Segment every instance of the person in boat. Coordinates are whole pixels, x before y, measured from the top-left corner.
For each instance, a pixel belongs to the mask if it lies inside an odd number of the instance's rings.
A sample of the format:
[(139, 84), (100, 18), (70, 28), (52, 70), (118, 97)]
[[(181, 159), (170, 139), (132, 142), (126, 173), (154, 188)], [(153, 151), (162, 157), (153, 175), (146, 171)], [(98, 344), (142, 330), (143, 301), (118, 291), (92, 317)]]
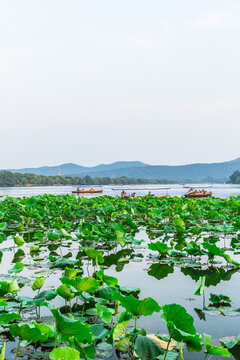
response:
[(136, 193), (134, 191), (131, 195), (131, 197), (136, 197)]
[(121, 193), (121, 197), (124, 198), (128, 197), (127, 196), (127, 193), (123, 190)]
[(155, 195), (150, 192), (152, 191), (149, 191), (148, 195), (150, 195), (154, 197)]
[(77, 191), (80, 191), (80, 189), (81, 188), (77, 187)]

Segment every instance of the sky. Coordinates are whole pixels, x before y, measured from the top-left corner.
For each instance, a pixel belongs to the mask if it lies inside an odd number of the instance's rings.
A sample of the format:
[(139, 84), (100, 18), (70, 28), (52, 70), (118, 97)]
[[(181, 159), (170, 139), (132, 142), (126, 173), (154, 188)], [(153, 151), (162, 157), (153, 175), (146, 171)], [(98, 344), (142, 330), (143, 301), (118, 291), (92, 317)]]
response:
[(87, 166), (123, 160), (136, 160), (151, 164), (183, 164), (199, 162), (221, 162), (240, 157), (239, 137), (240, 133), (240, 0), (149, 0), (87, 0), (8, 0), (0, 2), (0, 169), (62, 164), (72, 162)]

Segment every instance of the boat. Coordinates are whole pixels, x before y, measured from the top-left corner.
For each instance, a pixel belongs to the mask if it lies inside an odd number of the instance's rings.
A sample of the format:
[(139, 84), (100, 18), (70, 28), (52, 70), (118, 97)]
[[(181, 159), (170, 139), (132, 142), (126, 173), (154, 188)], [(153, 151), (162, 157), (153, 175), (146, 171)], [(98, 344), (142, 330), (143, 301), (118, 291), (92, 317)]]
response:
[(93, 194), (97, 193), (101, 193), (103, 192), (102, 188), (101, 190), (91, 189), (82, 189), (80, 190), (73, 190), (72, 193), (79, 194), (84, 194), (88, 193)]
[(193, 190), (192, 188), (190, 189), (189, 189), (188, 193), (184, 194), (183, 196), (187, 198), (207, 198), (212, 196), (212, 192), (208, 192), (203, 189), (201, 190)]

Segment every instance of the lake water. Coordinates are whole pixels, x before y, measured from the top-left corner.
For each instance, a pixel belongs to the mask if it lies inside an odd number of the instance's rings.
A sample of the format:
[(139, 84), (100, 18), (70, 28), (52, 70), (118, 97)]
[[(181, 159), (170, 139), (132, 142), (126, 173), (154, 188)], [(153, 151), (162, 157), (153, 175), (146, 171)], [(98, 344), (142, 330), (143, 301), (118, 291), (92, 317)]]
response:
[[(103, 189), (102, 195), (106, 195), (115, 196), (119, 195), (123, 189), (128, 189), (125, 191), (129, 194), (136, 191), (136, 195), (139, 196), (147, 195), (149, 191), (156, 195), (160, 195), (181, 196), (188, 191), (187, 185), (188, 187), (194, 186), (186, 184), (184, 185), (151, 185), (144, 185), (104, 186), (92, 186), (96, 189)], [(0, 187), (0, 196), (8, 195), (14, 197), (33, 196), (45, 194), (61, 195), (68, 194), (72, 194), (72, 190), (76, 190), (77, 186), (49, 186), (43, 187)], [(211, 185), (207, 184), (199, 184), (197, 185), (200, 189), (204, 188), (209, 191), (212, 191), (213, 196), (217, 197), (224, 198), (231, 196), (240, 195), (240, 185), (224, 184), (215, 184)], [(99, 194), (92, 195), (90, 194), (84, 194), (85, 197), (99, 196)], [(81, 188), (90, 189), (90, 186), (80, 187)]]
[[(200, 312), (203, 308), (203, 297), (194, 296), (200, 274), (198, 268), (185, 268), (180, 265), (159, 265), (158, 259), (149, 256), (151, 252), (147, 246), (148, 238), (143, 228), (138, 234), (136, 238), (145, 240), (140, 247), (135, 246), (134, 254), (144, 255), (142, 259), (135, 256), (128, 259), (131, 260), (120, 269), (115, 261), (104, 273), (115, 276), (120, 280), (118, 284), (141, 288), (140, 298), (151, 296), (161, 305), (173, 303), (182, 304), (194, 318), (194, 323), (198, 333), (212, 334), (212, 344), (217, 344), (219, 339), (226, 336), (237, 336), (240, 332), (240, 316), (213, 316)], [(240, 282), (240, 272), (231, 270), (227, 266), (223, 267), (222, 273), (211, 273), (205, 262), (200, 270), (208, 272), (204, 275), (211, 276), (215, 285), (210, 285), (205, 288), (205, 297), (206, 305), (209, 306), (209, 298), (211, 293), (226, 294), (232, 299), (232, 308), (240, 308), (239, 286)], [(5, 195), (17, 197), (40, 195), (45, 193), (57, 195), (62, 194), (70, 194), (76, 187), (64, 186), (66, 187), (34, 187), (0, 188), (0, 195)], [(167, 186), (155, 185), (145, 185), (141, 186), (122, 186), (130, 193), (135, 191), (137, 195), (146, 195), (150, 190), (157, 195), (181, 196), (189, 190), (181, 185), (169, 185), (170, 189), (159, 189)], [(146, 329), (148, 333), (166, 332), (166, 328), (160, 320), (159, 313), (149, 317), (144, 317), (138, 321), (138, 325)], [(214, 196), (224, 198), (240, 194), (240, 186), (215, 184), (210, 188)], [(12, 244), (11, 240), (1, 244), (0, 249), (4, 250), (1, 268), (2, 275), (7, 275), (7, 269), (13, 266), (14, 252), (11, 248)], [(47, 274), (47, 278), (44, 288), (60, 286), (58, 271)], [(120, 186), (116, 186), (117, 190), (112, 186), (102, 186), (103, 194), (114, 196), (119, 195), (122, 190)], [(184, 351), (184, 360), (204, 360), (204, 353), (190, 354)], [(38, 267), (35, 263), (30, 272), (28, 268), (19, 275), (29, 277), (43, 266)], [(14, 359), (10, 351), (16, 344), (11, 342), (7, 349), (7, 360)], [(30, 287), (25, 287), (21, 295), (30, 296), (35, 296)], [(71, 248), (66, 248), (65, 252), (72, 251), (73, 255), (77, 255), (77, 244), (73, 242)], [(33, 263), (29, 251), (30, 244), (27, 244), (24, 250), (30, 263)], [(63, 305), (62, 299), (58, 298), (57, 306)], [(47, 262), (49, 251), (47, 245), (45, 250)], [(215, 356), (211, 359), (221, 360), (222, 356)], [(166, 275), (158, 278), (163, 269)], [(50, 315), (49, 310), (43, 310), (45, 315)], [(23, 357), (28, 360), (32, 357)], [(238, 255), (235, 259), (240, 260)], [(204, 184), (198, 187), (203, 188)], [(85, 276), (88, 276), (85, 269)]]

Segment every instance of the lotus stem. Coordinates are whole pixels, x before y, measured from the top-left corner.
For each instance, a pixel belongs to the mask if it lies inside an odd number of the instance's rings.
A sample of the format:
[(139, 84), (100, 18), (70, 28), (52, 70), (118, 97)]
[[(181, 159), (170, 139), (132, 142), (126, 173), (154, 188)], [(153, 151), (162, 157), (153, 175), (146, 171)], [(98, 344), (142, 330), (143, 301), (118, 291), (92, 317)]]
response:
[(135, 330), (137, 327), (137, 317), (135, 317)]
[(168, 342), (167, 347), (165, 354), (164, 359), (165, 360), (167, 359), (167, 355), (169, 347), (171, 341), (171, 337), (170, 337)]
[(20, 347), (20, 336), (19, 338), (18, 345), (16, 353), (14, 360), (16, 360), (17, 359)]
[(115, 314), (117, 317), (117, 321), (118, 323), (119, 315), (119, 308), (120, 302), (118, 299), (116, 302), (116, 307)]
[(82, 317), (84, 314), (85, 306), (85, 302), (84, 302), (82, 310)]
[(58, 332), (57, 331), (55, 339), (54, 348), (55, 349), (57, 345), (58, 336)]

